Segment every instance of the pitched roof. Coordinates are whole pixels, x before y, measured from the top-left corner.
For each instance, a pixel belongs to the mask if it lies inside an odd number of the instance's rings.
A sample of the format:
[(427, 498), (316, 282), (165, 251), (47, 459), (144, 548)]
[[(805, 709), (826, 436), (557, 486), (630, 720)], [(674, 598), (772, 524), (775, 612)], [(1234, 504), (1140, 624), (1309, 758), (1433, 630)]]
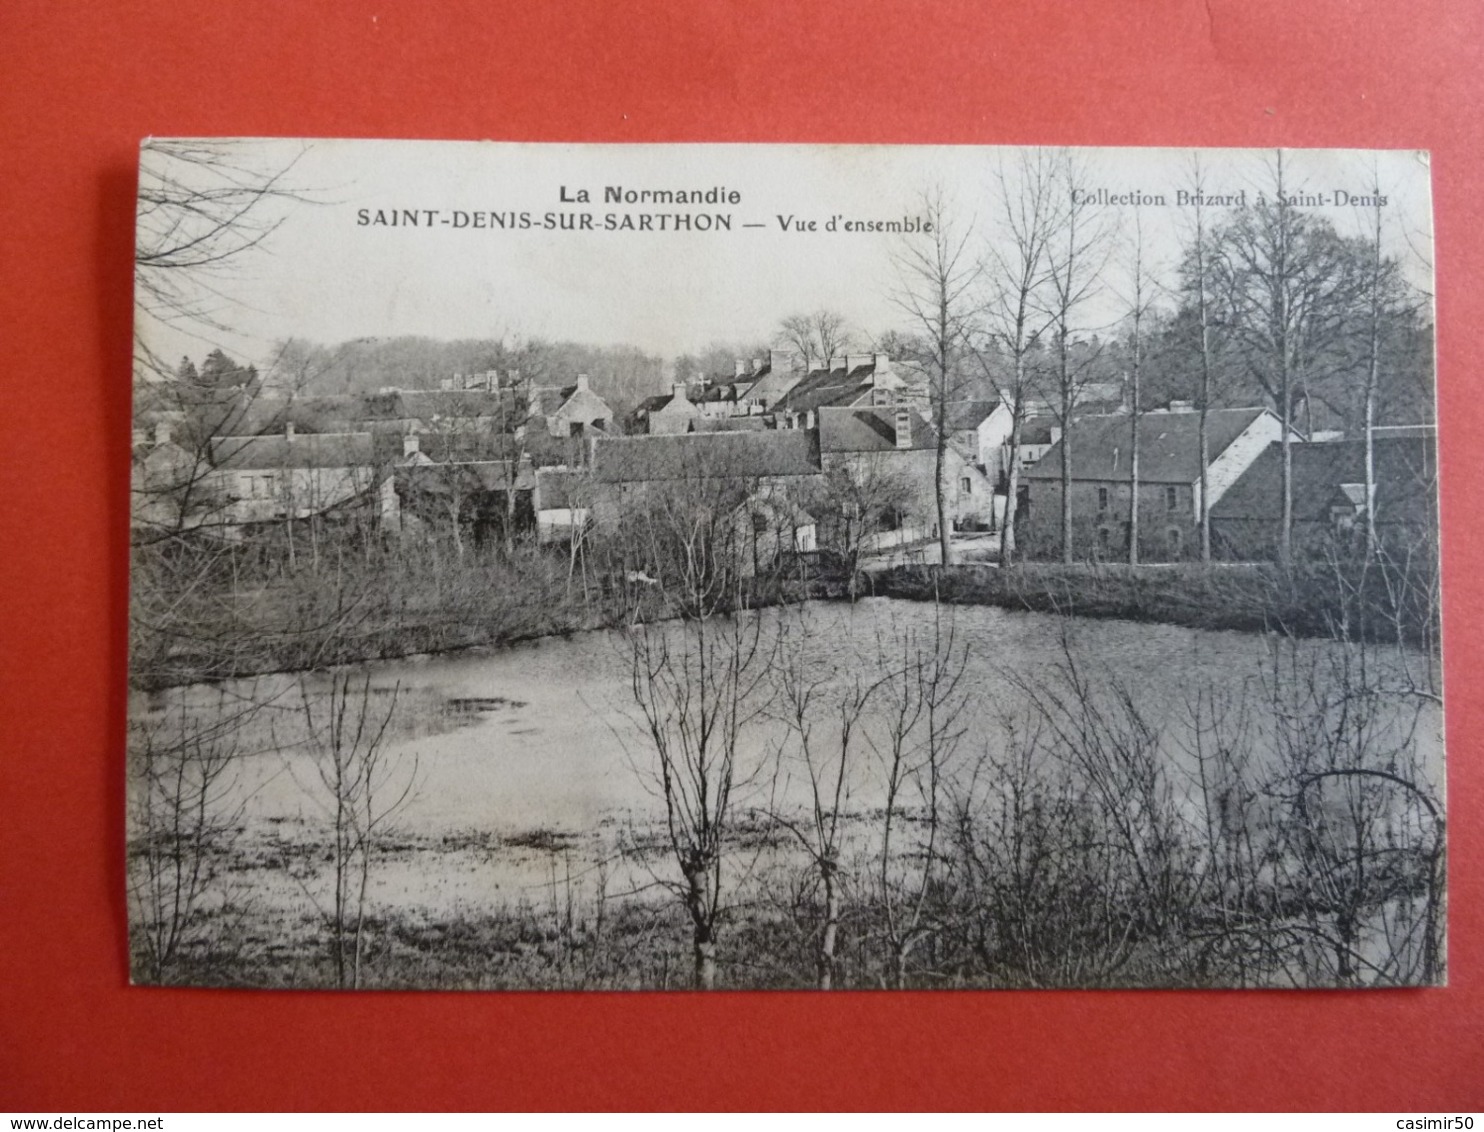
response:
[(584, 389), (575, 384), (560, 390), (560, 399), (556, 409), (552, 410), (548, 415), (560, 412), (565, 409), (572, 412), (586, 407), (589, 415), (606, 415), (611, 418), (612, 411), (604, 400), (589, 388)]
[(529, 490), (535, 483), (533, 469), (521, 467), (505, 460), (488, 460), (441, 463), (415, 463), (402, 465), (393, 470), (399, 490), (411, 488), (431, 494), (441, 494), (451, 491), (455, 483), (465, 490), (504, 491), (510, 487), (513, 473), (516, 490)]
[[(1365, 441), (1352, 440), (1291, 444), (1292, 496), (1295, 521), (1327, 521), (1338, 494), (1358, 504), (1363, 498)], [(1376, 510), (1400, 518), (1409, 513), (1420, 520), (1436, 502), (1436, 445), (1429, 435), (1373, 436)], [(1212, 519), (1278, 520), (1281, 515), (1282, 483), (1282, 445), (1276, 442), (1263, 451), (1236, 482), (1211, 506)]]
[(1059, 429), (1059, 422), (1056, 417), (1049, 415), (1034, 415), (1028, 417), (1022, 422), (1020, 444), (1025, 445), (1049, 445), (1055, 442), (1054, 430)]
[(849, 368), (842, 364), (833, 368), (820, 368), (811, 371), (771, 407), (778, 412), (805, 412), (827, 406), (847, 406), (853, 404), (874, 386), (875, 366), (873, 362)]
[(211, 443), (211, 459), (214, 466), (224, 469), (341, 468), (373, 465), (374, 461), (373, 438), (370, 432), (299, 434), (291, 439), (281, 434), (249, 437), (221, 437)]
[(899, 413), (905, 414), (911, 436), (910, 448), (916, 450), (935, 448), (936, 434), (930, 423), (916, 410), (903, 407), (863, 407), (852, 408), (824, 407), (818, 411), (820, 446), (822, 452), (868, 452), (897, 450), (897, 423)]
[(509, 412), (507, 391), (490, 392), (481, 390), (402, 390), (398, 393), (402, 417), (426, 420), (439, 419), (468, 419), (484, 417), (498, 417)]
[(818, 438), (814, 432), (803, 430), (696, 433), (598, 439), (594, 445), (593, 474), (598, 482), (613, 483), (699, 478), (812, 476), (821, 472)]
[(764, 417), (757, 415), (746, 415), (712, 418), (702, 417), (692, 421), (690, 427), (693, 432), (729, 432), (762, 431), (768, 427)]
[[(1199, 412), (1151, 412), (1139, 418), (1140, 479), (1145, 483), (1191, 484), (1200, 477), (1199, 442)], [(1073, 480), (1082, 481), (1126, 481), (1129, 474), (1131, 416), (1123, 414), (1078, 418), (1070, 424)], [(1268, 410), (1261, 408), (1211, 409), (1207, 414), (1208, 454), (1213, 460)], [(1029, 479), (1060, 479), (1059, 455), (1063, 442), (1058, 442), (1032, 467), (1023, 474)]]
[(948, 403), (945, 415), (949, 432), (956, 432), (974, 430), (997, 409), (1001, 406), (1001, 402), (996, 400), (969, 400)]

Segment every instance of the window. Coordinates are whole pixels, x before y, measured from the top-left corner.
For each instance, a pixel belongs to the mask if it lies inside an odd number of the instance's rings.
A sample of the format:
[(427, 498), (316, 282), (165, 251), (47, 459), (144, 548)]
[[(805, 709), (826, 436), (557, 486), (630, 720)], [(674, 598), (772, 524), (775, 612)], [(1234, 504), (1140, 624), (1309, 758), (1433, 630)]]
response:
[(1166, 533), (1167, 545), (1168, 551), (1171, 557), (1179, 557), (1182, 550), (1182, 536), (1181, 531), (1177, 528), (1169, 528)]
[(1105, 553), (1109, 550), (1110, 536), (1110, 532), (1108, 527), (1100, 527), (1098, 530), (1098, 544), (1100, 551)]
[(761, 511), (753, 511), (750, 516), (753, 533), (759, 536), (764, 535), (768, 529), (768, 516)]
[[(1098, 487), (1097, 492), (1098, 510), (1101, 514), (1109, 509), (1109, 489), (1105, 487)], [(1106, 529), (1099, 534), (1106, 535)]]
[(1167, 510), (1174, 511), (1178, 509), (1179, 505), (1179, 491), (1178, 487), (1172, 485), (1165, 488), (1165, 501)]
[(967, 495), (972, 494), (972, 478), (967, 476), (962, 478), (961, 483), (961, 490), (962, 494)]

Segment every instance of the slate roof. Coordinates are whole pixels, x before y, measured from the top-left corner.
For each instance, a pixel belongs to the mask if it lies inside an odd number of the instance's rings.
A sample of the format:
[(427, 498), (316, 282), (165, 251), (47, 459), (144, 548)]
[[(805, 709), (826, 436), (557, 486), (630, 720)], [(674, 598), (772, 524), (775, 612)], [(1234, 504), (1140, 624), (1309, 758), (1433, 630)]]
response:
[(505, 391), (493, 392), (478, 390), (400, 390), (398, 394), (402, 417), (425, 420), (440, 419), (475, 419), (483, 417), (499, 417), (509, 411)]
[[(1363, 439), (1291, 444), (1293, 505), (1295, 522), (1328, 522), (1330, 508), (1340, 496), (1358, 504), (1364, 498), (1364, 443)], [(1423, 519), (1436, 504), (1436, 447), (1434, 438), (1424, 432), (1416, 435), (1374, 436), (1373, 442), (1377, 513), (1397, 519)], [(1281, 518), (1282, 482), (1282, 445), (1276, 442), (1263, 451), (1238, 480), (1211, 507), (1212, 520), (1277, 520)]]
[(574, 384), (559, 390), (557, 407), (549, 411), (543, 410), (549, 416), (565, 408), (577, 409), (586, 406), (590, 414), (595, 411), (612, 418), (612, 411), (604, 400), (589, 388), (585, 390)]
[(736, 432), (763, 431), (768, 427), (764, 417), (757, 415), (746, 415), (715, 418), (698, 418), (691, 422), (690, 429), (694, 432)]
[(946, 407), (947, 428), (951, 432), (959, 432), (975, 430), (1002, 404), (995, 400), (969, 400), (949, 403)]
[(1025, 445), (1049, 445), (1054, 443), (1053, 430), (1060, 426), (1056, 417), (1049, 415), (1028, 416), (1022, 423), (1020, 444)]
[(898, 450), (896, 431), (897, 412), (907, 412), (911, 436), (911, 450), (930, 449), (936, 447), (936, 434), (930, 423), (918, 411), (911, 409), (900, 410), (893, 406), (855, 408), (823, 407), (818, 412), (818, 426), (820, 450), (827, 453), (844, 452), (869, 452)]
[(771, 406), (772, 411), (801, 413), (827, 406), (850, 406), (870, 392), (874, 385), (875, 366), (874, 362), (846, 369), (844, 365), (830, 369), (821, 368), (810, 371), (804, 378)]
[[(1192, 484), (1200, 477), (1199, 442), (1199, 412), (1152, 412), (1139, 418), (1140, 480), (1146, 483)], [(1125, 414), (1080, 418), (1070, 424), (1073, 480), (1080, 481), (1124, 481), (1128, 480), (1131, 417)], [(1208, 416), (1208, 453), (1213, 460), (1268, 410), (1260, 408), (1210, 409)], [(1060, 480), (1060, 441), (1023, 475), (1030, 480)]]
[(246, 437), (221, 437), (211, 443), (211, 459), (214, 466), (224, 469), (343, 468), (373, 465), (374, 451), (372, 434), (367, 432), (299, 434), (292, 439), (280, 434)]
[[(444, 494), (451, 490), (451, 485), (457, 481), (465, 490), (504, 491), (511, 485), (512, 463), (504, 460), (489, 460), (426, 464), (408, 464), (396, 468), (394, 473), (399, 493), (411, 489), (430, 494)], [(515, 486), (517, 490), (530, 490), (535, 482), (533, 469), (515, 467)]]
[(815, 475), (821, 472), (818, 436), (813, 432), (805, 430), (697, 433), (599, 439), (594, 445), (593, 476), (600, 483), (618, 483), (697, 478), (755, 477), (785, 477)]

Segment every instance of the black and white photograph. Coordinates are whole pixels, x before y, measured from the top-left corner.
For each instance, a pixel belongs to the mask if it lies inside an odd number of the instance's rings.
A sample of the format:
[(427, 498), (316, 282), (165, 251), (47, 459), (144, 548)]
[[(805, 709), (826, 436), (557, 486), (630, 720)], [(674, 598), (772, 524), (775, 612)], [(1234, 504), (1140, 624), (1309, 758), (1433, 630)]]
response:
[(129, 961), (135, 984), (344, 990), (916, 990), (1074, 988), (1359, 988), (1446, 984), (1447, 860), (1429, 156), (1412, 151), (147, 139), (140, 152), (135, 272), (126, 822)]

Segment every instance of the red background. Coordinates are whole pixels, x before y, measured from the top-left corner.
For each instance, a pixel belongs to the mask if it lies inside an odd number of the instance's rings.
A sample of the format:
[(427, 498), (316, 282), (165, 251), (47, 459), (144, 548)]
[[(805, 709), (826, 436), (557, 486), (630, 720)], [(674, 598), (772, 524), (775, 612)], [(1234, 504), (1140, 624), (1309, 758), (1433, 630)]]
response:
[[(210, 4), (9, 0), (0, 8), (0, 305), (5, 427), (0, 469), (0, 1108), (59, 1110), (588, 1107), (1479, 1108), (1484, 1105), (1484, 775), (1475, 738), (1484, 728), (1484, 696), (1472, 682), (1484, 646), (1475, 501), (1484, 495), (1484, 404), (1474, 388), (1484, 335), (1484, 148), (1479, 145), (1481, 6), (1468, 0), (1386, 3), (1369, 0), (1121, 0), (1103, 5), (819, 2), (800, 14), (776, 0), (518, 4), (448, 0), (412, 5), (235, 0)], [(614, 995), (332, 994), (133, 990), (126, 983), (122, 800), (133, 178), (138, 138), (149, 133), (645, 141), (973, 142), (1430, 148), (1435, 168), (1451, 831), (1451, 982), (1447, 990), (1369, 993), (1049, 993)]]

